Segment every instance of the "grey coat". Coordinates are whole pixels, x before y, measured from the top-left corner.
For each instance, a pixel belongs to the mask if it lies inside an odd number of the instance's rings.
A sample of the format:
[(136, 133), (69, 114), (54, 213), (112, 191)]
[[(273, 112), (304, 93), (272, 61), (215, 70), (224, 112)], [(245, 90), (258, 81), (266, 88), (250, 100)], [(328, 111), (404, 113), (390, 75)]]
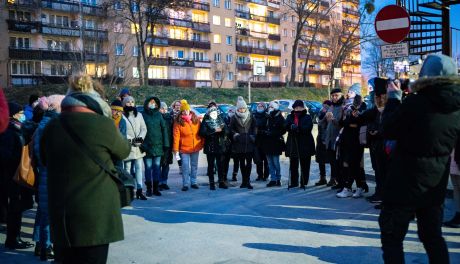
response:
[(342, 119), (343, 110), (343, 106), (342, 106), (344, 98), (342, 97), (338, 102), (333, 104), (334, 105), (329, 108), (328, 112), (332, 112), (334, 119), (329, 121), (325, 118), (324, 118), (322, 122), (327, 122), (327, 125), (325, 134), (325, 138), (324, 142), (326, 146), (326, 148), (331, 150), (335, 150), (335, 145), (336, 139), (339, 134), (341, 127), (338, 122)]

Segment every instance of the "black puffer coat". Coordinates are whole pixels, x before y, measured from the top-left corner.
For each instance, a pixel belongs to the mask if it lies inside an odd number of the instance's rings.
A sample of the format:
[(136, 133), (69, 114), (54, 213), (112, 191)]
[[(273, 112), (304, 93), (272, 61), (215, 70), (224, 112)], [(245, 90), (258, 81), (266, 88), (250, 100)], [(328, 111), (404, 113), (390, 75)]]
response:
[(262, 145), (262, 136), (264, 136), (260, 133), (267, 130), (267, 121), (268, 115), (265, 111), (261, 113), (257, 112), (256, 112), (252, 115), (254, 119), (257, 133), (256, 136), (256, 145), (259, 149)]
[(312, 133), (313, 123), (311, 117), (305, 109), (300, 113), (298, 126), (296, 129), (292, 129), (292, 125), (294, 124), (294, 117), (295, 111), (291, 112), (286, 119), (285, 126), (288, 133), (288, 136), (286, 144), (286, 151), (285, 153), (286, 157), (304, 157), (313, 156), (315, 153), (315, 145)]
[(260, 147), (265, 154), (272, 155), (281, 155), (283, 151), (285, 151), (286, 146), (284, 140), (283, 136), (286, 132), (285, 125), (285, 120), (280, 111), (277, 110), (270, 113), (271, 114), (267, 114), (266, 125), (264, 126), (265, 130), (258, 130), (258, 138)]
[(390, 161), (384, 185), (384, 203), (419, 207), (438, 206), (444, 202), (449, 174), (450, 164), (450, 155), (460, 136), (460, 79), (456, 77), (438, 77), (434, 78), (420, 79), (411, 87), (416, 94), (407, 97), (402, 103), (394, 97), (394, 93), (388, 93), (388, 101), (384, 109), (382, 125), (383, 129), (383, 135), (386, 140), (396, 140), (396, 145), (390, 157)]
[(256, 128), (255, 123), (253, 117), (249, 114), (247, 121), (243, 123), (242, 119), (235, 114), (231, 119), (229, 127), (232, 139), (233, 139), (232, 144), (232, 153), (236, 154), (245, 153), (253, 153), (255, 148), (255, 142)]
[(326, 134), (327, 125), (327, 121), (325, 121), (325, 112), (320, 112), (318, 115), (318, 132), (316, 144), (316, 154), (315, 158), (316, 162), (321, 163), (329, 163), (329, 160), (327, 154), (327, 149), (325, 144)]
[[(205, 139), (204, 148), (204, 154), (222, 154), (227, 152), (227, 148), (230, 147), (228, 136), (229, 132), (228, 128), (225, 123), (221, 115), (218, 115), (217, 119), (213, 120), (207, 113), (202, 121), (199, 132), (199, 135)], [(217, 127), (223, 130), (220, 132), (216, 132)]]

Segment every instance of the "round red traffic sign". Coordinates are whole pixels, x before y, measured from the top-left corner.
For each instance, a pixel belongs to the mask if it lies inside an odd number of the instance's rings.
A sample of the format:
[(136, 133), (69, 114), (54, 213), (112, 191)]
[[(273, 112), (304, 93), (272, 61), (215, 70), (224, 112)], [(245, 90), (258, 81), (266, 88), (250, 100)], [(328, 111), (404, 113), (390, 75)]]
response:
[(381, 9), (378, 13), (375, 20), (375, 30), (380, 39), (388, 43), (396, 44), (402, 41), (406, 38), (410, 31), (410, 16), (405, 8), (395, 5), (388, 5)]

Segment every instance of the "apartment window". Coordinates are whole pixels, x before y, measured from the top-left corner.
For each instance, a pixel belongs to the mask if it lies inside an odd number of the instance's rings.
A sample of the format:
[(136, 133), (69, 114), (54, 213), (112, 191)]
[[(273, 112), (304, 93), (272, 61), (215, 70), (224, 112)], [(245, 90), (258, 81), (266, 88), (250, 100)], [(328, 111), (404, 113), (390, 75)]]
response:
[(115, 1), (114, 5), (114, 9), (117, 10), (122, 10), (122, 5), (121, 1)]
[(51, 64), (50, 73), (50, 75), (57, 76), (64, 76), (68, 74), (68, 72), (66, 66), (62, 64)]
[(24, 49), (29, 49), (30, 47), (30, 40), (29, 38), (15, 37), (10, 37), (10, 46), (15, 48)]
[(283, 34), (286, 38), (288, 36), (287, 29), (284, 29), (283, 32)]
[(114, 32), (117, 33), (123, 33), (123, 24), (120, 22), (114, 22)]
[(162, 67), (158, 67), (152, 66), (148, 68), (148, 78), (151, 79), (165, 79), (167, 74), (166, 73), (164, 68)]
[(222, 80), (222, 72), (220, 71), (215, 71), (215, 80)]
[(287, 50), (287, 44), (284, 44), (283, 47), (283, 51), (286, 52)]
[(115, 55), (121, 56), (119, 55), (124, 55), (124, 44), (120, 44), (118, 43), (116, 44), (115, 45)]
[(178, 50), (177, 53), (177, 58), (183, 59), (184, 57), (184, 50)]
[(220, 7), (220, 0), (213, 0), (213, 6), (216, 7)]
[(201, 41), (201, 34), (199, 33), (193, 33), (192, 36), (192, 41)]
[(283, 20), (286, 21), (288, 20), (288, 18), (287, 14), (284, 14), (283, 16)]
[(231, 1), (229, 0), (225, 0), (224, 4), (225, 8), (226, 9), (230, 10), (231, 8)]
[(84, 20), (84, 24), (85, 28), (89, 29), (93, 29), (95, 28), (95, 24), (94, 20)]
[(213, 18), (213, 24), (216, 25), (221, 25), (221, 21), (220, 16), (218, 16), (214, 15)]
[(283, 67), (287, 67), (288, 65), (288, 61), (286, 58), (283, 62)]
[(193, 60), (198, 61), (204, 61), (204, 53), (202, 52), (198, 52), (194, 51), (192, 54), (193, 58)]
[(12, 61), (11, 66), (11, 74), (14, 75), (28, 75), (33, 74), (33, 62), (29, 61)]
[(66, 41), (65, 41), (47, 40), (47, 46), (48, 50), (55, 50), (66, 51), (70, 51), (70, 42)]
[(219, 44), (221, 43), (221, 35), (219, 34), (214, 34), (214, 43)]
[(139, 12), (139, 5), (137, 3), (133, 2), (131, 4), (131, 8), (132, 12), (136, 13)]
[(226, 57), (226, 62), (228, 63), (232, 63), (233, 61), (233, 54), (227, 54)]
[(171, 69), (171, 79), (186, 79), (186, 69), (178, 68), (174, 68), (176, 69)]
[(228, 81), (232, 81), (234, 76), (233, 72), (229, 72), (228, 71), (227, 76)]
[(225, 27), (232, 27), (231, 19), (229, 18), (225, 18)]
[(139, 55), (139, 47), (137, 46), (133, 46), (132, 54), (134, 54), (131, 56), (135, 57), (138, 57)]
[(293, 29), (291, 32), (291, 37), (295, 37), (296, 33), (295, 29), (294, 31)]
[(214, 61), (217, 62), (221, 62), (221, 53), (215, 53), (214, 56)]
[(232, 36), (226, 36), (226, 44), (228, 45), (232, 45)]
[(295, 16), (293, 14), (291, 17), (291, 22), (295, 22)]
[(139, 71), (137, 67), (133, 67), (132, 74), (134, 79), (135, 78), (140, 78), (140, 76)]

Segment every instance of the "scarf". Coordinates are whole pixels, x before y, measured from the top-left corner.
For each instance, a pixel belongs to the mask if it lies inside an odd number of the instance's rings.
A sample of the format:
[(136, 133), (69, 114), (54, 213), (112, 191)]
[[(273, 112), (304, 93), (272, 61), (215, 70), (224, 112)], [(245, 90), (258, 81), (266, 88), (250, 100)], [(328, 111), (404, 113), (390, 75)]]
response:
[(294, 123), (297, 127), (299, 124), (299, 118), (302, 112), (299, 112), (295, 111), (294, 114)]
[(236, 113), (235, 111), (235, 115), (240, 119), (241, 119), (241, 120), (243, 124), (247, 122), (245, 121), (247, 121), (249, 116), (249, 112), (247, 111), (243, 113), (237, 111)]
[(119, 115), (118, 118), (113, 117), (114, 122), (116, 127), (119, 128), (119, 125), (122, 118), (122, 115)]
[(188, 115), (181, 115), (181, 118), (186, 122), (190, 124), (192, 121), (192, 115), (190, 114)]

